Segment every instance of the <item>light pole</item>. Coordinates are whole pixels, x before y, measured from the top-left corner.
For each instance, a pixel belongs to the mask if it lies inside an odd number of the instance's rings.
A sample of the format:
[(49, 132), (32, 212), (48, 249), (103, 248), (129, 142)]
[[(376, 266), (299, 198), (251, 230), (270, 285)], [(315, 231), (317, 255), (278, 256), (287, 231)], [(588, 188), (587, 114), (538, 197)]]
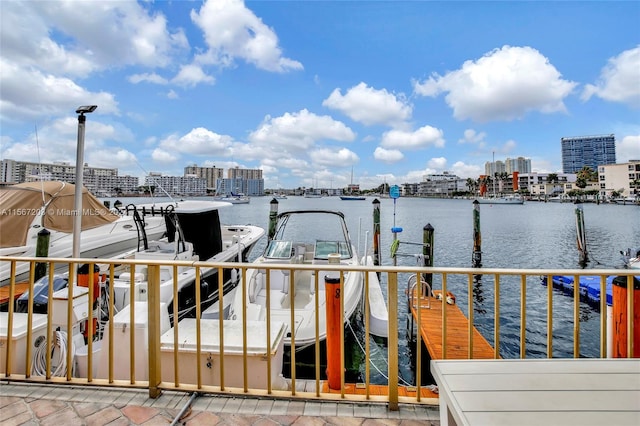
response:
[(90, 105), (86, 106), (81, 106), (77, 108), (76, 113), (79, 114), (78, 119), (77, 153), (76, 160), (75, 198), (75, 206), (73, 228), (73, 246), (72, 257), (76, 258), (80, 258), (80, 239), (81, 231), (82, 209), (83, 176), (85, 123), (86, 119), (85, 115), (94, 111), (98, 105)]

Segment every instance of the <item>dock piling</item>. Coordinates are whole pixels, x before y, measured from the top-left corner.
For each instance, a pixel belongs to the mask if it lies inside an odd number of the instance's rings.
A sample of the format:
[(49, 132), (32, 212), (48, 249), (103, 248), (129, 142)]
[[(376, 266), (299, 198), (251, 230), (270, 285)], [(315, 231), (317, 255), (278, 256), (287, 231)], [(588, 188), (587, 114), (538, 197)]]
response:
[(270, 202), (269, 224), (268, 235), (268, 240), (271, 241), (275, 235), (276, 229), (275, 230), (277, 220), (278, 208), (278, 202), (276, 198), (273, 198)]
[(480, 205), (478, 200), (474, 200), (473, 205), (473, 239), (474, 241), (473, 246), (472, 263), (473, 267), (482, 267), (481, 239), (480, 216)]
[[(423, 244), (424, 266), (429, 267), (433, 267), (434, 232), (434, 228), (429, 223), (423, 227)], [(432, 274), (423, 274), (422, 278), (428, 285), (432, 287)]]
[(380, 254), (379, 250), (380, 234), (380, 202), (377, 198), (372, 202), (373, 206), (373, 261), (376, 266), (380, 265)]
[(588, 262), (589, 262), (586, 244), (586, 232), (584, 224), (584, 213), (582, 204), (580, 200), (575, 201), (576, 209), (575, 208), (576, 219), (577, 245), (580, 257), (579, 260), (580, 266), (585, 267)]

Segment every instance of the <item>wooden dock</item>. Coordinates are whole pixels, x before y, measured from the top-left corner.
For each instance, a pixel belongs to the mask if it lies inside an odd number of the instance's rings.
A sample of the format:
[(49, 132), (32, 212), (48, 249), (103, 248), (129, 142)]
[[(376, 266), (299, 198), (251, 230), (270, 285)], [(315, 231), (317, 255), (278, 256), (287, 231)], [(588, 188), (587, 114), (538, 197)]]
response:
[[(347, 395), (366, 395), (367, 390), (364, 383), (344, 383), (344, 393)], [(315, 392), (315, 380), (303, 379), (296, 379), (296, 391), (301, 392)], [(380, 395), (384, 396), (388, 395), (388, 385), (383, 385), (369, 384), (369, 396)], [(417, 388), (413, 386), (398, 386), (398, 396), (403, 397), (411, 397), (415, 398), (417, 394)], [(438, 398), (438, 394), (426, 386), (420, 386), (420, 392), (421, 398)], [(330, 389), (327, 380), (320, 380), (320, 392), (338, 394), (342, 392), (338, 389)]]
[[(494, 349), (484, 337), (473, 326), (473, 354), (469, 357), (469, 321), (456, 304), (448, 304), (443, 300), (438, 300), (434, 297), (430, 298), (430, 307), (424, 296), (416, 306), (410, 306), (410, 310), (421, 337), (429, 353), (431, 360), (448, 359), (494, 359)], [(443, 356), (442, 337), (442, 314), (443, 304), (446, 304), (446, 334), (446, 354)], [(418, 312), (416, 308), (420, 308), (420, 322), (418, 325)], [(438, 295), (438, 290), (433, 292)]]

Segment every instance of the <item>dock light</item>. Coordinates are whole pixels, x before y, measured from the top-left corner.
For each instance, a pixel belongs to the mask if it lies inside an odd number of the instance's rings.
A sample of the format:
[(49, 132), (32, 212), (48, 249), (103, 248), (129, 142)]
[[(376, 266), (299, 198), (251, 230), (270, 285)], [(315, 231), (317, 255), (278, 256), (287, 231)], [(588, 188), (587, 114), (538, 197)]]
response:
[(80, 257), (80, 237), (81, 231), (82, 209), (83, 170), (84, 144), (86, 114), (91, 113), (96, 110), (97, 105), (79, 106), (76, 110), (78, 117), (78, 127), (77, 146), (76, 167), (75, 190), (75, 206), (73, 228), (73, 240), (72, 257), (76, 258)]

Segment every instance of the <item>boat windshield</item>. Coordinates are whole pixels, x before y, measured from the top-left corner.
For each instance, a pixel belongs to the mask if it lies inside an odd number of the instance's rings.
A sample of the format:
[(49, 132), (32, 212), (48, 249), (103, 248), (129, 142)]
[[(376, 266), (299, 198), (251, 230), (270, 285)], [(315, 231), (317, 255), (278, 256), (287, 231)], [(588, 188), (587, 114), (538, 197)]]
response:
[(265, 257), (271, 258), (284, 259), (289, 259), (292, 255), (292, 241), (271, 240), (269, 243), (265, 251)]
[(329, 255), (330, 254), (339, 253), (342, 258), (348, 258), (351, 256), (348, 245), (344, 242), (332, 241), (324, 241), (318, 240), (315, 245), (315, 249), (314, 258), (316, 259), (327, 260)]

